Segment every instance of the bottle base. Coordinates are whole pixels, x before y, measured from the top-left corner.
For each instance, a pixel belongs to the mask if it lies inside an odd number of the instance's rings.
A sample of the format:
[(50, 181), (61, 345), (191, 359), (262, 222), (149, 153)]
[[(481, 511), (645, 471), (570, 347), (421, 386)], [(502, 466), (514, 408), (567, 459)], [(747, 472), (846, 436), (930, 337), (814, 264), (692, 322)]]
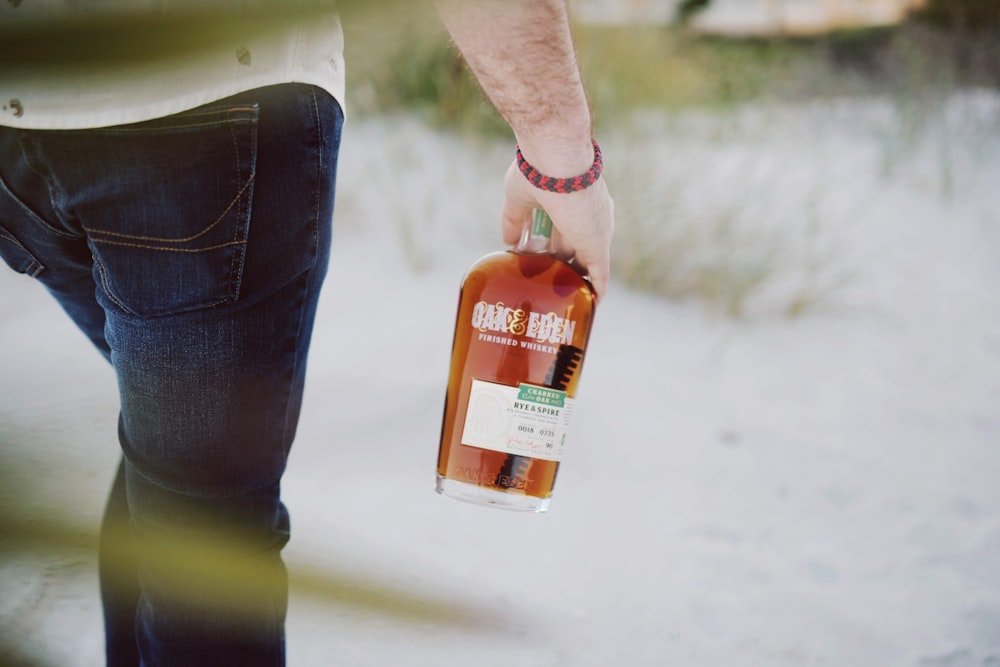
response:
[(436, 478), (436, 491), (440, 494), (461, 501), (513, 511), (541, 513), (548, 511), (552, 498), (543, 498), (486, 488), (472, 484), (444, 478), (438, 474)]

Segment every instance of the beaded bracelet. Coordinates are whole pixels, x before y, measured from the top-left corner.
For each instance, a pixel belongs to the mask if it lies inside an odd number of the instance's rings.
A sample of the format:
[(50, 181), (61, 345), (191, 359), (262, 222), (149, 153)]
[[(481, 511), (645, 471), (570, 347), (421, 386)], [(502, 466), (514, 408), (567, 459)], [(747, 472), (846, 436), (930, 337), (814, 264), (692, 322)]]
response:
[(596, 140), (592, 140), (594, 151), (594, 162), (588, 171), (575, 177), (567, 178), (556, 178), (543, 175), (525, 160), (518, 145), (516, 149), (516, 162), (522, 174), (537, 188), (558, 193), (569, 193), (583, 190), (590, 186), (598, 180), (602, 172), (603, 167), (601, 150)]

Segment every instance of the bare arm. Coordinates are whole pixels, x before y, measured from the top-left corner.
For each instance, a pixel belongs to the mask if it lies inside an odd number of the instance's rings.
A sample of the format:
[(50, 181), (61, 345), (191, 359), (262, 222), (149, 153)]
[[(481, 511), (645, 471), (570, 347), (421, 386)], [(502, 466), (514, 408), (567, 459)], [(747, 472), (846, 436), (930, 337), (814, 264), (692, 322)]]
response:
[[(444, 24), (490, 100), (512, 128), (525, 159), (545, 175), (559, 178), (580, 175), (589, 169), (594, 159), (590, 110), (576, 61), (564, 0), (438, 0), (438, 10)], [(558, 250), (573, 255), (586, 268), (600, 298), (605, 293), (609, 278), (610, 246), (614, 225), (613, 204), (603, 178), (585, 190), (568, 194), (553, 193), (534, 188), (512, 164), (506, 175), (502, 225), (504, 241), (511, 244), (517, 240), (524, 221), (534, 207), (548, 211), (559, 234)]]

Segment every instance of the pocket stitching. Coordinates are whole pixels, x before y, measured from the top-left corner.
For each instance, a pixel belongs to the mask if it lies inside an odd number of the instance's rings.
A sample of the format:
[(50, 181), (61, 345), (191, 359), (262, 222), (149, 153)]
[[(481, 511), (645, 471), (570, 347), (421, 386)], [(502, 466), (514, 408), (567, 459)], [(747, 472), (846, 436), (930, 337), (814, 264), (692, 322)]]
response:
[[(234, 302), (238, 300), (241, 288), (245, 251), (249, 234), (249, 222), (251, 206), (252, 192), (247, 192), (248, 197), (245, 211), (242, 197), (238, 199), (237, 223), (234, 227), (234, 236), (231, 244), (240, 245), (239, 239), (241, 230), (240, 221), (245, 221), (242, 227), (243, 236), (242, 245), (243, 253), (238, 250), (233, 252), (230, 262), (230, 276), (227, 293), (226, 302)], [(234, 166), (239, 174), (241, 163), (240, 147), (234, 124), (230, 123), (228, 127), (234, 147), (235, 162)], [(251, 162), (250, 173), (245, 186), (241, 190), (241, 195), (252, 187), (254, 181), (256, 162), (254, 158)], [(251, 140), (251, 156), (256, 156), (257, 133), (253, 132)]]
[(114, 126), (102, 128), (98, 131), (106, 134), (125, 133), (167, 131), (171, 130), (234, 124), (239, 123), (254, 123), (254, 118), (247, 116), (233, 116), (242, 112), (256, 113), (258, 109), (253, 105), (248, 106), (221, 107), (201, 112), (182, 113), (179, 119), (202, 117), (221, 116), (218, 120), (212, 120), (203, 122), (171, 123), (165, 119), (146, 121), (138, 125)]
[[(256, 173), (251, 172), (246, 181), (233, 199), (215, 220), (198, 233), (187, 237), (173, 239), (165, 237), (159, 237), (129, 234), (88, 227), (81, 228), (90, 234), (95, 234), (129, 239), (137, 241), (151, 241), (165, 243), (182, 243), (194, 240), (206, 234), (219, 224), (241, 199), (252, 184)], [(123, 243), (109, 240), (94, 238), (93, 242), (115, 245), (128, 245)], [(136, 245), (132, 247), (144, 247), (152, 249), (160, 249), (154, 246)], [(242, 212), (241, 208), (236, 210), (238, 219)], [(182, 249), (162, 248), (166, 250), (175, 250), (182, 251)]]
[(105, 245), (110, 245), (122, 247), (128, 247), (153, 250), (163, 252), (197, 253), (209, 251), (231, 246), (246, 244), (245, 240), (236, 239), (224, 243), (198, 248), (172, 248), (145, 244), (116, 241), (93, 239), (93, 243), (99, 243)]

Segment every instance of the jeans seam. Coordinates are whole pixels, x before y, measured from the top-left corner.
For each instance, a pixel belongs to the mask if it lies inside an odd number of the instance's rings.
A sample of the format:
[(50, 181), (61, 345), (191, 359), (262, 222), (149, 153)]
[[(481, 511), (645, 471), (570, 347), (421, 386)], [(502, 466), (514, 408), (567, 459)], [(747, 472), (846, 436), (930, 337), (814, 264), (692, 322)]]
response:
[(316, 128), (317, 159), (313, 196), (313, 240), (314, 262), (315, 260), (315, 254), (318, 249), (320, 194), (320, 185), (322, 181), (323, 159), (323, 131), (321, 117), (318, 108), (318, 103), (316, 96), (315, 88), (309, 88), (310, 95)]
[(116, 305), (123, 311), (132, 315), (137, 316), (139, 315), (130, 309), (115, 296), (114, 292), (111, 288), (105, 268), (102, 262), (98, 259), (96, 255), (93, 255), (93, 261), (100, 274), (105, 295)]
[[(282, 432), (282, 442), (287, 443), (290, 436), (289, 423), (289, 412), (292, 407), (292, 392), (297, 370), (304, 360), (299, 348), (299, 343), (305, 324), (307, 295), (311, 288), (312, 276), (316, 269), (317, 255), (319, 247), (319, 229), (320, 193), (323, 171), (323, 134), (321, 117), (314, 89), (310, 89), (310, 96), (316, 131), (316, 166), (313, 193), (312, 237), (313, 251), (312, 261), (304, 278), (303, 289), (299, 291), (297, 304), (298, 314), (297, 323), (292, 346), (292, 365), (286, 371), (285, 417)], [(283, 457), (286, 464), (288, 457), (288, 444), (284, 444)]]

